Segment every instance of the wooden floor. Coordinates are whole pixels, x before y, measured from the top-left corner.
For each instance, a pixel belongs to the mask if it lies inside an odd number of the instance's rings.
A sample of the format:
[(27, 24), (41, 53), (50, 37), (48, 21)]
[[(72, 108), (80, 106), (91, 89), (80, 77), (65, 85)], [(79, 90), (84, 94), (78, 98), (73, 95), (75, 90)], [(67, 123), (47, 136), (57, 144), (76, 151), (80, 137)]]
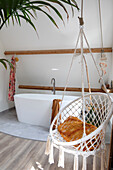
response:
[[(62, 168), (58, 168), (57, 166), (58, 156), (58, 152), (55, 148), (54, 151), (54, 158), (55, 163), (52, 165), (51, 166), (48, 162), (48, 156), (47, 156), (44, 154), (45, 148), (46, 143), (44, 142), (30, 140), (19, 138), (13, 136), (7, 135), (3, 133), (0, 133), (0, 170), (63, 170)], [(65, 154), (65, 170), (73, 170), (73, 156), (68, 154)], [(88, 170), (92, 170), (92, 157), (89, 157), (88, 160), (87, 168)], [(97, 169), (95, 170), (100, 170), (100, 160), (98, 157), (97, 162)], [(106, 154), (108, 155), (109, 149), (109, 145), (107, 145), (107, 150)], [(82, 168), (81, 162), (80, 164), (79, 162), (79, 170), (83, 169)], [(80, 163), (81, 161), (82, 163), (82, 158), (80, 156)]]

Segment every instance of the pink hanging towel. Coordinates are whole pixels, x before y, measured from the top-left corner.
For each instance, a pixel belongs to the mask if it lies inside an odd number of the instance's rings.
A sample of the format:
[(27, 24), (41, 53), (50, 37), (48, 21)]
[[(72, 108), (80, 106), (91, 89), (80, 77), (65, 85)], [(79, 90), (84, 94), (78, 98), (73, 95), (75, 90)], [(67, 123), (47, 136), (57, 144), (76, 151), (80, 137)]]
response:
[(11, 59), (11, 64), (12, 62), (13, 67), (10, 68), (10, 72), (9, 85), (8, 99), (10, 101), (14, 101), (15, 87), (15, 80), (16, 66), (16, 61), (14, 55)]

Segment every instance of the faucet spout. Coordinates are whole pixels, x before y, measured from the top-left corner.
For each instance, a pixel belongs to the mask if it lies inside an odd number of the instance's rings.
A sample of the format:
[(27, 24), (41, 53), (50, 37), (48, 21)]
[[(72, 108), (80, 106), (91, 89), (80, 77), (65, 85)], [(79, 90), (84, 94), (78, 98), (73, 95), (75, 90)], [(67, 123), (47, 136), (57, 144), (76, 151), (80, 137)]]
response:
[(55, 96), (55, 78), (52, 78), (51, 80), (51, 84), (53, 84), (53, 93)]

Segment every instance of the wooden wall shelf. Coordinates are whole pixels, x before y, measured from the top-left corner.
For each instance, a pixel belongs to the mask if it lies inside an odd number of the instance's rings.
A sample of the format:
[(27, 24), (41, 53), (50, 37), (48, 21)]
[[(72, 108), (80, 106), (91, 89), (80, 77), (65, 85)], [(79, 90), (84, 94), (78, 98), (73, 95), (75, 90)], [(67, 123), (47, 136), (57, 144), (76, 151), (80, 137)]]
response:
[[(21, 89), (26, 89), (41, 90), (53, 90), (53, 87), (51, 86), (38, 86), (24, 85), (19, 85), (18, 88)], [(78, 92), (82, 92), (82, 88), (67, 87), (66, 90), (67, 91)], [(91, 91), (94, 92), (105, 92), (103, 89), (91, 88)], [(64, 87), (55, 87), (55, 90), (58, 91), (64, 91)], [(109, 93), (113, 93), (113, 89), (108, 89), (109, 91)], [(84, 89), (85, 92), (89, 92), (89, 89), (87, 88)]]
[[(24, 85), (19, 85), (18, 88), (21, 89), (26, 89), (41, 90), (53, 90), (53, 87), (49, 86), (38, 86)], [(78, 92), (82, 92), (82, 88), (67, 87), (66, 91)], [(101, 89), (92, 88), (91, 91), (94, 92), (105, 92)], [(64, 87), (55, 87), (55, 90), (58, 91), (64, 91)], [(89, 89), (87, 88), (83, 89), (86, 91), (84, 92), (89, 92)], [(112, 93), (113, 93), (113, 89), (112, 91), (109, 92)]]
[[(4, 54), (7, 55), (29, 55), (44, 54), (69, 54), (74, 53), (74, 49), (56, 49), (54, 50), (30, 50), (16, 51), (5, 51)], [(101, 53), (102, 48), (101, 50), (101, 48), (91, 48), (93, 54), (94, 53)], [(103, 52), (110, 53), (112, 52), (112, 48), (110, 47), (106, 48), (103, 49), (105, 51)], [(84, 53), (89, 53), (89, 50), (88, 49), (84, 49)], [(77, 49), (77, 53), (80, 53), (81, 51), (81, 49)]]

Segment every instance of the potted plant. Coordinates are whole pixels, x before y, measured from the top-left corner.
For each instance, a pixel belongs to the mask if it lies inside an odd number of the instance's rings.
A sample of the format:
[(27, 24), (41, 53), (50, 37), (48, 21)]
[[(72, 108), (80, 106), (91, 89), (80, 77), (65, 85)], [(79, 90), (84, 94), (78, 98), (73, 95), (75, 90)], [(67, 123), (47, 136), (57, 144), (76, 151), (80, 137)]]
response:
[[(54, 25), (58, 28), (58, 26), (52, 15), (50, 14), (50, 10), (53, 10), (62, 21), (63, 22), (64, 22), (63, 18), (61, 14), (60, 10), (57, 9), (56, 4), (62, 8), (65, 12), (68, 19), (69, 15), (68, 12), (65, 6), (65, 4), (69, 4), (71, 7), (73, 15), (74, 13), (73, 7), (79, 10), (78, 6), (75, 0), (42, 0), (44, 1), (36, 0), (0, 0), (0, 30), (2, 29), (4, 25), (8, 26), (11, 21), (11, 19), (14, 26), (15, 22), (21, 26), (21, 19), (25, 20), (25, 21), (31, 25), (36, 32), (37, 32), (36, 28), (32, 21), (32, 19), (36, 19), (37, 15), (37, 11), (40, 12), (41, 12), (47, 16)], [(7, 68), (7, 62), (11, 67), (11, 63), (8, 60), (4, 59), (0, 59), (0, 62), (5, 66), (3, 67)], [(46, 9), (48, 9), (48, 13), (47, 11)]]

